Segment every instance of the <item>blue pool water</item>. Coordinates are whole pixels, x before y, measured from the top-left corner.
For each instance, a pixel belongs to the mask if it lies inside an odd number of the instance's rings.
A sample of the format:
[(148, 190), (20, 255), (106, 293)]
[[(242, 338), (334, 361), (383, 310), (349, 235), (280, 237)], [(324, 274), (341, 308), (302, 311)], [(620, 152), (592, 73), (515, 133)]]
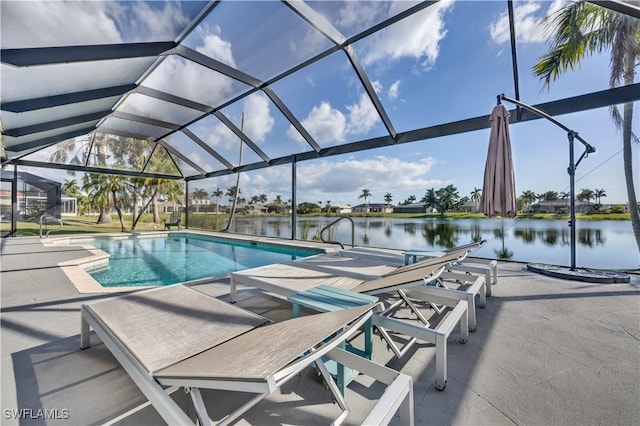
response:
[(271, 264), (285, 262), (319, 253), (309, 249), (300, 249), (276, 246), (254, 246), (250, 242), (232, 241), (203, 236), (171, 236), (165, 237), (140, 238), (132, 237), (125, 239), (97, 238), (90, 244), (111, 255), (108, 267), (87, 272), (104, 287), (125, 286), (157, 286), (173, 284), (202, 278), (227, 274), (236, 271)]

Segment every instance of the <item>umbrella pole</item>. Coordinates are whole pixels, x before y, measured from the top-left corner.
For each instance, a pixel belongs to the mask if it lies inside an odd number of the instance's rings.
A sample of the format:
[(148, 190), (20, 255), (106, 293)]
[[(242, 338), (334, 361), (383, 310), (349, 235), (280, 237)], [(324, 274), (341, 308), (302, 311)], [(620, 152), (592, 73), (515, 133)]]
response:
[[(532, 106), (517, 100), (509, 98), (503, 94), (497, 96), (498, 103), (504, 100), (515, 104), (541, 117), (545, 118), (560, 127), (566, 131), (569, 142), (569, 162), (568, 173), (570, 177), (570, 218), (569, 222), (571, 242), (571, 270), (576, 270), (576, 229), (575, 225), (576, 221), (575, 214), (575, 171), (580, 162), (589, 154), (596, 152), (595, 148), (578, 135), (578, 133), (570, 129), (546, 113)], [(574, 160), (574, 142), (575, 138), (585, 146), (585, 150), (576, 163)]]

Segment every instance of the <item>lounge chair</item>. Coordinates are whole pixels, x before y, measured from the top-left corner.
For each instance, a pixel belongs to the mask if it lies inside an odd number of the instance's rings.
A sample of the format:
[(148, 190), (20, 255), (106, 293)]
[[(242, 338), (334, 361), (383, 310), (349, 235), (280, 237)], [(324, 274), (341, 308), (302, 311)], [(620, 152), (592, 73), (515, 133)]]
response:
[(173, 211), (171, 214), (169, 219), (162, 220), (164, 221), (164, 229), (166, 230), (170, 230), (172, 226), (177, 226), (179, 232), (181, 225), (182, 213), (179, 211)]
[[(286, 297), (305, 291), (322, 284), (371, 295), (396, 292), (401, 299), (385, 308), (383, 312), (374, 314), (373, 323), (396, 356), (401, 357), (417, 339), (436, 345), (436, 388), (441, 390), (446, 387), (446, 362), (447, 340), (457, 323), (460, 327), (460, 342), (467, 343), (469, 328), (469, 320), (468, 307), (474, 298), (465, 292), (443, 289), (426, 289), (432, 293), (426, 300), (437, 299), (437, 303), (445, 305), (450, 308), (442, 320), (433, 328), (405, 292), (408, 289), (421, 289), (441, 275), (449, 263), (458, 258), (453, 254), (444, 258), (421, 262), (420, 267), (414, 264), (394, 269), (393, 273), (371, 280), (365, 280), (347, 276), (335, 275), (335, 272), (322, 271), (314, 261), (313, 268), (306, 268), (304, 261), (262, 267), (231, 273), (231, 302), (237, 301), (237, 285), (251, 286)], [(391, 317), (396, 308), (405, 303), (419, 319), (420, 325)], [(387, 330), (411, 336), (411, 340), (402, 348), (397, 347)], [(484, 277), (477, 277), (476, 291), (483, 291)]]
[[(82, 306), (81, 349), (90, 347), (90, 331), (91, 327), (120, 363), (157, 411), (168, 424), (194, 424), (207, 425), (211, 423), (200, 390), (211, 389), (250, 392), (258, 395), (220, 421), (224, 424), (232, 422), (295, 375), (315, 362), (342, 410), (338, 423), (349, 414), (346, 403), (319, 357), (327, 357), (389, 385), (365, 421), (378, 424), (387, 423), (398, 409), (403, 422), (413, 424), (412, 382), (410, 377), (346, 352), (338, 347), (365, 323), (379, 305), (372, 305), (323, 314), (301, 317), (269, 325), (267, 319), (204, 294), (184, 285), (174, 285), (136, 293)], [(169, 395), (178, 387), (184, 387), (191, 397), (197, 419), (190, 418)]]
[[(472, 242), (467, 244), (454, 247), (445, 251), (445, 255), (462, 251), (467, 251), (465, 259), (451, 265), (450, 270), (453, 271), (467, 272), (477, 274), (482, 274), (485, 276), (486, 290), (486, 295), (491, 297), (492, 286), (498, 283), (497, 261), (492, 259), (471, 258), (467, 256), (486, 242), (486, 239), (478, 242)], [(429, 252), (425, 252), (413, 251), (414, 257), (424, 257), (428, 258), (441, 256), (443, 253)], [(430, 253), (435, 255), (431, 257)]]

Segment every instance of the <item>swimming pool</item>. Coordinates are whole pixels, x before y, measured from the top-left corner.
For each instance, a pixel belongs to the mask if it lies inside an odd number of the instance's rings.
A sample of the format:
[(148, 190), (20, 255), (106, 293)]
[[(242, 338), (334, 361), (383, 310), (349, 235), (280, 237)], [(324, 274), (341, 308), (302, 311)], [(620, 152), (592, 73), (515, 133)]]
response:
[(260, 244), (253, 242), (225, 239), (200, 235), (170, 234), (166, 236), (149, 237), (105, 238), (98, 237), (91, 241), (92, 245), (110, 255), (109, 266), (87, 271), (97, 282), (104, 287), (162, 286), (209, 277), (223, 275), (240, 270), (276, 263), (281, 263), (320, 253), (321, 250)]

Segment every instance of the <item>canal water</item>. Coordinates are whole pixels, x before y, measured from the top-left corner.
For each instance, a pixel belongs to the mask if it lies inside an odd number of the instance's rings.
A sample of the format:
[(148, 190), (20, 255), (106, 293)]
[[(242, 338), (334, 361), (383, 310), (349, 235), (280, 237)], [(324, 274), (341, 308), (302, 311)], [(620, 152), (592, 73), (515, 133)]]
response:
[[(441, 250), (480, 239), (487, 241), (481, 248), (474, 252), (474, 256), (526, 262), (537, 262), (569, 266), (571, 262), (570, 252), (570, 230), (567, 220), (498, 219), (375, 218), (356, 217), (354, 221), (354, 245), (403, 249)], [(638, 268), (640, 264), (640, 254), (636, 245), (630, 221), (578, 221), (576, 231), (576, 266), (581, 267), (612, 269)], [(235, 219), (235, 232), (246, 234), (290, 238), (291, 234), (291, 219), (287, 217), (239, 217)], [(334, 221), (337, 217), (298, 217), (295, 238), (304, 240), (318, 239), (322, 228)], [(347, 220), (342, 220), (323, 234), (325, 239), (336, 240), (347, 246), (351, 244), (351, 223)]]

